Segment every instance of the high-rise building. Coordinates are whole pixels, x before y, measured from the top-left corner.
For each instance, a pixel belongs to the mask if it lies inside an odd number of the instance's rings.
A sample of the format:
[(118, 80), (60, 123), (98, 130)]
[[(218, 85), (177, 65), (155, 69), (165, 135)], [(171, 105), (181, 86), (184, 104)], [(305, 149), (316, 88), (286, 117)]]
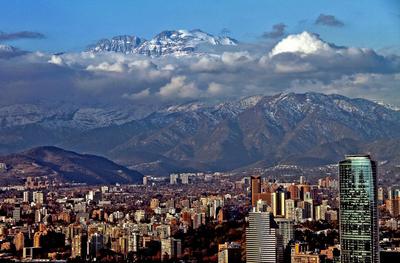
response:
[(14, 238), (14, 243), (16, 251), (22, 251), (24, 247), (25, 236), (24, 235), (22, 232), (20, 232), (16, 234)]
[(86, 258), (87, 248), (87, 236), (81, 234), (77, 234), (72, 238), (71, 245), (72, 252), (71, 255), (72, 258), (76, 258), (78, 257), (82, 259), (84, 259)]
[(283, 246), (286, 247), (289, 245), (290, 241), (292, 241), (294, 238), (294, 231), (295, 233), (294, 226), (294, 220), (290, 220), (285, 218), (275, 218), (275, 222), (276, 222), (279, 228), (278, 229), (278, 233), (281, 237), (282, 235)]
[(379, 237), (378, 226), (377, 203), (377, 171), (375, 161), (371, 160), (370, 155), (347, 155), (345, 159), (339, 163), (339, 174), (340, 206), (339, 213), (341, 256), (341, 263), (361, 262), (366, 263), (379, 263)]
[(240, 262), (241, 260), (241, 251), (240, 244), (238, 243), (233, 242), (229, 243), (227, 242), (223, 244), (219, 244), (218, 249), (218, 263), (229, 263)]
[(285, 192), (284, 192), (280, 190), (273, 193), (272, 194), (272, 207), (274, 216), (285, 216), (285, 200), (286, 200), (285, 196)]
[(23, 202), (25, 203), (29, 203), (31, 199), (30, 196), (30, 192), (28, 191), (24, 191), (23, 194)]
[(102, 234), (94, 233), (90, 238), (88, 241), (88, 246), (87, 246), (90, 257), (93, 258), (98, 257), (100, 254), (101, 249), (104, 247), (104, 237)]
[(272, 213), (268, 212), (258, 212), (254, 211), (249, 213), (249, 225), (246, 231), (246, 263), (275, 263), (283, 261), (283, 242), (282, 238), (278, 233), (278, 226), (274, 220)]
[(43, 204), (44, 202), (44, 196), (43, 192), (33, 192), (33, 202), (37, 204)]
[(300, 183), (302, 185), (306, 183), (306, 179), (305, 176), (300, 176), (299, 184)]
[(182, 255), (181, 239), (168, 238), (164, 239), (161, 239), (161, 259), (162, 261), (170, 259), (179, 259)]
[(285, 199), (285, 208), (286, 206), (285, 212), (285, 216), (287, 219), (294, 220), (295, 218), (295, 201), (291, 199), (287, 199), (286, 201)]
[(261, 177), (259, 176), (251, 176), (251, 201), (252, 207), (255, 207), (258, 199), (259, 199), (259, 195), (261, 192)]
[(17, 204), (14, 208), (13, 213), (13, 219), (16, 221), (14, 222), (19, 222), (21, 219), (21, 207), (18, 205)]
[(290, 199), (296, 200), (299, 199), (300, 194), (299, 193), (299, 187), (298, 189), (297, 185), (293, 184), (288, 187), (288, 191), (290, 194)]

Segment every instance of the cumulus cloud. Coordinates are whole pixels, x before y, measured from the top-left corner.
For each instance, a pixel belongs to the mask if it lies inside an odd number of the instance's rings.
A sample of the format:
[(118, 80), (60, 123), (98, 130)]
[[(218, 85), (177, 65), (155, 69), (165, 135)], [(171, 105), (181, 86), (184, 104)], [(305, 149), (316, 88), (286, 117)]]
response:
[(0, 31), (0, 41), (6, 41), (22, 39), (41, 39), (45, 38), (45, 35), (41, 33), (37, 32), (27, 31), (23, 31), (7, 33), (3, 32)]
[(127, 68), (125, 64), (119, 62), (113, 63), (104, 62), (97, 65), (88, 65), (86, 69), (90, 71), (95, 71), (114, 72), (119, 72), (119, 73), (123, 72), (127, 70)]
[(50, 59), (51, 60), (48, 60), (49, 63), (57, 65), (63, 65), (63, 61), (61, 57), (56, 55), (52, 55)]
[(310, 91), (321, 92), (331, 94), (331, 93), (340, 94), (351, 97), (361, 97), (372, 100), (379, 101), (383, 101), (398, 106), (399, 92), (398, 88), (394, 88), (393, 84), (400, 80), (400, 73), (389, 74), (367, 73), (355, 73), (357, 74), (344, 75), (339, 78), (334, 79), (328, 82), (315, 79), (296, 79), (291, 82), (289, 91), (298, 92), (306, 92)]
[(211, 82), (208, 87), (207, 89), (207, 93), (211, 95), (212, 96), (219, 95), (223, 93), (224, 89), (223, 90), (223, 85), (220, 84), (215, 82)]
[(269, 38), (274, 39), (279, 38), (285, 35), (285, 29), (287, 26), (283, 23), (279, 23), (272, 26), (272, 30), (264, 33), (263, 34), (262, 36), (265, 38)]
[(320, 14), (316, 20), (315, 19), (315, 24), (318, 25), (328, 26), (333, 27), (343, 27), (344, 25), (344, 23), (335, 17), (336, 16), (324, 14)]
[(168, 99), (176, 97), (179, 98), (195, 98), (199, 96), (200, 94), (200, 90), (199, 90), (194, 82), (187, 82), (187, 77), (185, 76), (176, 76), (171, 79), (171, 81), (162, 87), (160, 89), (158, 93), (162, 98), (166, 98)]
[(252, 58), (248, 51), (242, 51), (238, 52), (224, 52), (221, 57), (222, 62), (227, 65), (238, 65), (238, 64), (250, 61)]
[(142, 100), (148, 98), (150, 95), (150, 89), (148, 88), (139, 92), (131, 94), (124, 93), (122, 97), (125, 98), (133, 100)]
[(281, 41), (274, 47), (270, 53), (270, 56), (274, 56), (281, 53), (298, 53), (305, 54), (320, 53), (318, 54), (325, 53), (329, 53), (333, 51), (332, 47), (327, 43), (321, 40), (318, 35), (310, 33), (306, 31), (302, 33), (294, 35), (290, 35)]

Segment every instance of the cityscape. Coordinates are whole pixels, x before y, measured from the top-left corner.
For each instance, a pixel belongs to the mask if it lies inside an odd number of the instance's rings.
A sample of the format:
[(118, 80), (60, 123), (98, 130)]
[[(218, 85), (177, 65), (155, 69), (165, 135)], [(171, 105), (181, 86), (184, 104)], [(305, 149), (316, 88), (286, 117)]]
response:
[(174, 173), (167, 177), (144, 176), (142, 182), (137, 184), (92, 186), (71, 184), (50, 181), (47, 177), (27, 178), (25, 184), (2, 187), (1, 192), (1, 260), (39, 261), (48, 260), (60, 262), (78, 262), (96, 260), (110, 262), (356, 262), (381, 262), (380, 258), (394, 263), (400, 256), (398, 220), (400, 213), (400, 186), (377, 186), (377, 164), (369, 155), (349, 155), (337, 165), (338, 175), (322, 177), (312, 183), (303, 175), (298, 180), (287, 182), (254, 175), (237, 180), (239, 176), (231, 173)]
[(0, 262), (13, 262), (274, 263), (373, 263), (400, 262), (400, 26), (400, 5), (396, 0), (346, 1), (243, 1), (235, 0), (171, 1), (43, 0), (30, 1), (0, 1)]

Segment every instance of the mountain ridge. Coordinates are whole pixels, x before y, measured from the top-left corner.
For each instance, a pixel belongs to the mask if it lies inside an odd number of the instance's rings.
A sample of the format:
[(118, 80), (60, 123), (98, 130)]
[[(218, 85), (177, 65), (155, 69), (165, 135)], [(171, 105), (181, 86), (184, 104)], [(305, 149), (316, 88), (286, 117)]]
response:
[(92, 45), (87, 48), (87, 51), (96, 53), (101, 52), (115, 52), (127, 54), (138, 54), (153, 57), (168, 55), (183, 55), (195, 53), (198, 47), (203, 44), (206, 44), (214, 46), (232, 46), (237, 45), (238, 41), (229, 37), (223, 36), (215, 36), (198, 29), (190, 30), (184, 30), (166, 30), (159, 33), (149, 40), (136, 36), (122, 35), (113, 37), (110, 39), (103, 39)]
[(103, 157), (89, 154), (81, 154), (53, 146), (43, 146), (30, 149), (23, 152), (0, 156), (0, 162), (4, 163), (7, 167), (6, 171), (0, 171), (0, 184), (20, 183), (30, 176), (35, 177), (42, 176), (46, 176), (60, 182), (95, 184), (135, 183), (141, 182), (142, 174), (136, 171), (128, 169), (109, 160)]
[[(47, 123), (48, 119), (23, 125), (8, 127), (0, 127), (0, 152), (7, 153), (45, 144), (53, 145), (79, 152), (101, 155), (145, 174), (163, 175), (176, 171), (211, 171), (234, 170), (243, 167), (269, 166), (284, 163), (323, 165), (335, 162), (352, 149), (359, 151), (376, 149), (384, 157), (396, 161), (395, 151), (391, 147), (390, 154), (384, 154), (385, 148), (379, 147), (379, 141), (390, 140), (400, 140), (400, 112), (369, 100), (309, 92), (304, 94), (290, 93), (281, 93), (269, 96), (251, 96), (242, 99), (215, 103), (196, 101), (167, 106), (138, 118), (124, 120), (120, 122), (111, 121), (81, 129), (70, 126), (53, 126), (52, 123), (59, 123), (57, 115)], [(86, 120), (99, 119), (97, 111), (89, 111)], [(14, 117), (19, 120), (18, 114)]]

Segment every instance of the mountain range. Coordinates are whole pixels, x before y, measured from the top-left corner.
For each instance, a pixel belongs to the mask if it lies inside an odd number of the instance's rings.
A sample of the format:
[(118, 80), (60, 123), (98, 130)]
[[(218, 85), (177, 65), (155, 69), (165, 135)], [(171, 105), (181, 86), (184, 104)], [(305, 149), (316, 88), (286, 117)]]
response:
[[(338, 95), (327, 95), (309, 92), (304, 94), (284, 93), (268, 96), (253, 96), (241, 99), (213, 102), (207, 99), (187, 102), (189, 98), (182, 99), (175, 103), (167, 101), (154, 103), (126, 100), (104, 104), (97, 101), (88, 102), (49, 100), (39, 102), (32, 100), (28, 103), (9, 103), (5, 101), (0, 108), (0, 154), (6, 155), (45, 145), (51, 145), (78, 152), (103, 156), (145, 174), (165, 175), (171, 172), (188, 171), (216, 171), (239, 170), (288, 164), (306, 166), (316, 166), (335, 163), (347, 153), (369, 152), (387, 166), (399, 166), (400, 111), (396, 108), (364, 99), (356, 99)], [(79, 56), (102, 59), (95, 53), (116, 52), (122, 54), (136, 54), (149, 57), (153, 60), (174, 57), (178, 60), (182, 56), (191, 55), (207, 59), (199, 61), (207, 66), (208, 59), (217, 55), (207, 51), (214, 48), (229, 48), (238, 45), (237, 41), (229, 37), (217, 36), (198, 30), (168, 30), (160, 33), (149, 40), (135, 36), (124, 35), (102, 40), (91, 46)], [(337, 47), (321, 40), (317, 35), (305, 32), (301, 34), (289, 36), (278, 43), (267, 56), (282, 59), (289, 54), (335, 54), (341, 57), (353, 54), (363, 54), (368, 51)], [(84, 75), (88, 79), (101, 75), (106, 79), (119, 76), (118, 71), (96, 72), (86, 70), (96, 66), (84, 64)], [(22, 50), (6, 45), (0, 45), (0, 58), (8, 58), (25, 54)], [(75, 72), (67, 58), (70, 54), (59, 58), (53, 70), (66, 69)], [(176, 87), (167, 84), (165, 87), (175, 91)], [(373, 58), (384, 59), (373, 53)], [(182, 87), (192, 88), (188, 79), (188, 85)], [(101, 63), (97, 67), (111, 65)], [(198, 74), (203, 77), (209, 71)], [(135, 61), (137, 56), (128, 56)], [(150, 86), (145, 90), (150, 94)], [(131, 68), (126, 74), (131, 74)]]
[(88, 47), (88, 51), (97, 53), (100, 52), (108, 52), (112, 51), (127, 54), (140, 54), (153, 57), (168, 55), (173, 55), (178, 56), (197, 52), (199, 47), (202, 45), (221, 46), (235, 46), (238, 42), (237, 40), (224, 36), (216, 36), (197, 29), (193, 30), (169, 30), (161, 32), (149, 40), (136, 36), (122, 35), (113, 37), (110, 39), (102, 39), (95, 44)]
[[(206, 103), (198, 101), (175, 105), (171, 105), (136, 118), (121, 109), (108, 114), (98, 110), (85, 110), (85, 118), (78, 118), (82, 111), (75, 109), (58, 114), (45, 113), (38, 111), (25, 111), (17, 107), (10, 109), (0, 122), (0, 151), (4, 154), (21, 150), (40, 145), (53, 145), (79, 152), (101, 155), (146, 174), (166, 175), (171, 172), (182, 171), (215, 171), (262, 167), (268, 167), (279, 164), (290, 164), (306, 166), (314, 166), (335, 163), (345, 154), (360, 152), (370, 152), (388, 165), (399, 165), (400, 148), (395, 146), (400, 144), (400, 112), (380, 104), (364, 99), (353, 99), (339, 95), (326, 95), (318, 93), (307, 93), (303, 94), (290, 93), (271, 96), (253, 96), (238, 100), (219, 103)], [(10, 119), (4, 120), (5, 116), (15, 116)]]

